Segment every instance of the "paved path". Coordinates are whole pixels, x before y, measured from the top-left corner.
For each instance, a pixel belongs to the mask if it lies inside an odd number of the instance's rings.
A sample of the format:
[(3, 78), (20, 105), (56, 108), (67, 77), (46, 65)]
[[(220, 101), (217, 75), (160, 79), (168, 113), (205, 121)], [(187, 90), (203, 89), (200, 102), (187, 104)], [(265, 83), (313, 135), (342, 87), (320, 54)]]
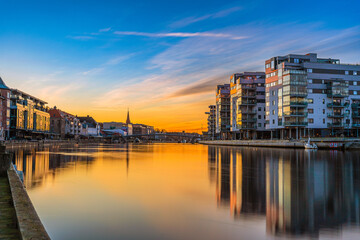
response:
[(20, 233), (17, 227), (16, 220), (16, 215), (15, 210), (12, 204), (12, 201), (10, 189), (8, 181), (9, 180), (5, 177), (0, 177), (0, 239), (20, 239)]

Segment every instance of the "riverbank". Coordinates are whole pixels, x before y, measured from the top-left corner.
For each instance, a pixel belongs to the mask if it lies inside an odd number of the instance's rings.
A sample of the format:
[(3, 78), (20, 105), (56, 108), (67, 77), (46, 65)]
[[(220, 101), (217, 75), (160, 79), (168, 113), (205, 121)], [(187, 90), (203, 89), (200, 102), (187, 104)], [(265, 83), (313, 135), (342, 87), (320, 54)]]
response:
[(23, 184), (18, 175), (11, 162), (12, 154), (5, 152), (5, 146), (0, 146), (0, 221), (0, 239), (21, 239), (26, 240), (35, 239), (46, 240), (50, 239), (36, 212), (36, 211), (25, 189)]
[[(303, 148), (306, 141), (305, 139), (301, 140), (225, 140), (203, 141), (199, 141), (200, 144), (210, 145), (231, 146), (236, 146), (259, 147), (263, 147), (286, 148)], [(356, 150), (356, 149), (360, 150), (360, 139), (354, 139), (332, 138), (318, 138), (314, 139), (311, 139), (311, 142), (314, 142), (319, 148), (324, 149), (335, 149), (352, 150)]]

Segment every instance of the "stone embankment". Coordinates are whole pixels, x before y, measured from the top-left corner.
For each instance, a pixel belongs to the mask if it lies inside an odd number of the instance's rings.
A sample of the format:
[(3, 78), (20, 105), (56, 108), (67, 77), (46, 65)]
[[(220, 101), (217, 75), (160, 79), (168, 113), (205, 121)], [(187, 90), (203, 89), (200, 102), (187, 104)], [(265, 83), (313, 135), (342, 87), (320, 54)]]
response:
[(10, 153), (5, 152), (5, 146), (0, 146), (0, 187), (1, 191), (0, 198), (0, 239), (19, 239), (28, 240), (33, 239), (46, 240), (50, 239), (43, 225), (40, 220), (32, 203), (20, 179), (11, 162), (12, 157)]
[[(307, 139), (300, 140), (224, 140), (204, 141), (200, 141), (199, 143), (207, 145), (232, 146), (255, 147), (264, 147), (287, 148), (304, 148), (305, 142), (306, 144)], [(360, 149), (360, 139), (355, 139), (333, 138), (315, 138), (310, 140), (316, 144), (318, 148), (325, 149), (342, 149), (347, 150), (356, 149)]]

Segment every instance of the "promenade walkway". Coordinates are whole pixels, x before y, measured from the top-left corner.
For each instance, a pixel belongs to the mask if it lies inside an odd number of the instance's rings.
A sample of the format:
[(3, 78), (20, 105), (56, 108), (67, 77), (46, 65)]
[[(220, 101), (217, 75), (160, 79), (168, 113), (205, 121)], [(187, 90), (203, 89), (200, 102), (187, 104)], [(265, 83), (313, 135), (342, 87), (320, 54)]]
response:
[(8, 179), (7, 177), (0, 177), (0, 239), (10, 239), (8, 240), (17, 239), (21, 239), (19, 230), (17, 227), (16, 213), (14, 207), (12, 203), (12, 199)]

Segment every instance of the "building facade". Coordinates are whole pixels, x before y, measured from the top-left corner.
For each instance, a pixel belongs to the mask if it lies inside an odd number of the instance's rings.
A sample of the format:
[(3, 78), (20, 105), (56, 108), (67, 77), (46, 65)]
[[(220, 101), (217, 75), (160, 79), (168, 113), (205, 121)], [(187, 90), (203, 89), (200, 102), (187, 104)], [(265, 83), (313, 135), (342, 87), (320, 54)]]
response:
[(265, 61), (266, 83), (266, 110), (267, 128), (272, 132), (272, 136), (278, 138), (298, 138), (306, 136), (359, 136), (360, 120), (359, 110), (360, 106), (360, 65), (350, 64), (340, 64), (340, 59), (322, 58), (318, 58), (316, 53), (311, 53), (304, 55), (298, 55), (292, 54), (274, 57)]
[(206, 134), (208, 138), (209, 139), (213, 140), (215, 139), (216, 131), (216, 105), (210, 105), (209, 107), (209, 111), (205, 113), (208, 115), (207, 122), (208, 130)]
[(50, 115), (50, 130), (51, 132), (56, 134), (62, 138), (76, 138), (80, 136), (82, 129), (82, 125), (79, 119), (75, 116), (69, 113), (63, 111), (59, 109), (55, 107), (51, 109), (48, 111)]
[(50, 115), (46, 106), (46, 102), (39, 99), (26, 93), (16, 89), (11, 89), (10, 100), (10, 138), (27, 138), (44, 137), (49, 136), (50, 132)]
[(230, 132), (231, 128), (230, 117), (230, 84), (226, 84), (222, 85), (218, 85), (216, 89), (216, 134), (218, 139), (229, 139), (231, 138), (231, 134)]
[(10, 89), (8, 88), (0, 77), (0, 140), (4, 140), (9, 138), (10, 122)]
[(265, 130), (265, 72), (245, 72), (243, 73), (239, 73), (233, 74), (230, 78), (230, 111), (231, 131), (234, 139), (251, 139), (262, 138)]
[(100, 137), (100, 124), (94, 120), (95, 119), (88, 115), (85, 117), (78, 117), (79, 121), (80, 120), (82, 127), (81, 134), (85, 136), (98, 137)]

